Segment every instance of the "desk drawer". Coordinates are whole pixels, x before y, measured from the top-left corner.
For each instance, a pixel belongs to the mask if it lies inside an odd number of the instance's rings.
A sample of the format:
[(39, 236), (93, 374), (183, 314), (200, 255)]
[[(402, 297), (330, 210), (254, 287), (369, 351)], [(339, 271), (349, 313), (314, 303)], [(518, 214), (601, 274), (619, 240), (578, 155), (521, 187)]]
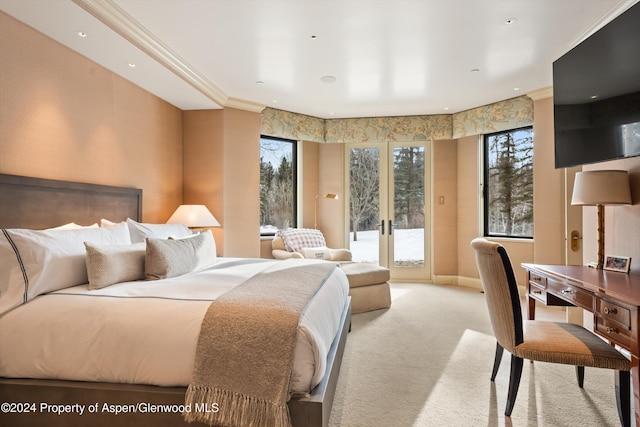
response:
[(547, 279), (547, 292), (555, 295), (575, 305), (591, 311), (593, 311), (594, 298), (592, 294), (579, 288), (566, 284), (554, 281), (555, 280)]
[(630, 349), (631, 339), (631, 333), (629, 329), (621, 327), (619, 324), (602, 318), (598, 315), (594, 316), (595, 322), (595, 330), (601, 335), (627, 349)]
[(630, 322), (631, 316), (630, 310), (617, 304), (611, 302), (600, 298), (596, 298), (595, 312), (597, 316), (607, 320), (616, 322), (628, 329), (630, 328), (631, 324)]
[(530, 296), (546, 305), (547, 303), (547, 296), (546, 289), (536, 282), (529, 282), (529, 287), (528, 292), (529, 296)]
[(537, 274), (533, 272), (529, 272), (529, 283), (543, 289), (546, 289), (547, 285), (547, 278), (543, 276)]

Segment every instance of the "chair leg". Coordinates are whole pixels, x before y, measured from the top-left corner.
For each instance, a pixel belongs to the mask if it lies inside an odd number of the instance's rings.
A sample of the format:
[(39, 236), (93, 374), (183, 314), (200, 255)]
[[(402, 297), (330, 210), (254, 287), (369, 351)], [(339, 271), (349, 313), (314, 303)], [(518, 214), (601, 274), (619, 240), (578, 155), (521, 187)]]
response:
[(511, 360), (511, 368), (509, 386), (507, 399), (507, 403), (505, 413), (506, 416), (511, 416), (512, 411), (514, 406), (517, 395), (523, 368), (523, 359), (512, 355)]
[(494, 381), (498, 371), (501, 361), (503, 353), (504, 348), (498, 343), (496, 343), (496, 348), (494, 362), (491, 378), (491, 381)]
[(576, 371), (576, 375), (579, 387), (583, 389), (584, 381), (585, 370), (584, 366), (577, 366), (575, 367)]
[(630, 394), (630, 371), (617, 371), (615, 377), (615, 389), (617, 406), (621, 425), (624, 427), (630, 427), (631, 423)]

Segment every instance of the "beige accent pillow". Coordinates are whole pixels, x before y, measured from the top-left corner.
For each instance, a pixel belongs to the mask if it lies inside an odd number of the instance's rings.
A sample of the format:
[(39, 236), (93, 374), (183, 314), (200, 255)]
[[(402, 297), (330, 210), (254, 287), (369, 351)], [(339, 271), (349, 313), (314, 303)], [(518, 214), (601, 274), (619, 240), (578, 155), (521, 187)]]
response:
[(86, 253), (86, 260), (89, 283), (89, 289), (98, 289), (118, 283), (145, 279), (145, 243), (143, 242), (127, 245), (96, 245), (85, 241)]
[(145, 275), (147, 280), (156, 280), (179, 276), (216, 263), (216, 248), (212, 233), (210, 231), (206, 231), (192, 237), (183, 239), (167, 239), (147, 238), (146, 254), (145, 259)]
[(302, 253), (303, 257), (308, 259), (331, 260), (331, 255), (330, 250), (326, 247), (316, 247), (312, 248), (301, 248), (299, 253)]

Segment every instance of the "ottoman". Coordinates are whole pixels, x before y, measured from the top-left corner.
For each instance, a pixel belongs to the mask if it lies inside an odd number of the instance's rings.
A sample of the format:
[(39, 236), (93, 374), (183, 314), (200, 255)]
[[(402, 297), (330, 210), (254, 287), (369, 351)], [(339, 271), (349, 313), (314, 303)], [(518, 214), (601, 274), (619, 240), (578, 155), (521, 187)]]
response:
[(389, 308), (391, 304), (391, 299), (389, 283), (390, 273), (388, 269), (375, 264), (354, 262), (352, 263), (342, 263), (341, 267), (348, 279), (352, 306), (352, 314), (356, 314), (381, 309)]

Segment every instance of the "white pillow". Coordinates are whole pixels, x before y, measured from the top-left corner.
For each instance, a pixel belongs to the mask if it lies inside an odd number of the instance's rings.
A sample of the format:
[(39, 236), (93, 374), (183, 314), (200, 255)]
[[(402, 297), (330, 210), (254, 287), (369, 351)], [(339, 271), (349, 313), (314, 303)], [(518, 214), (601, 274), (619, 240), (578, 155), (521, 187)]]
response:
[(47, 230), (68, 230), (73, 229), (90, 228), (94, 228), (98, 227), (98, 224), (96, 223), (86, 226), (79, 225), (73, 222), (56, 227), (50, 228)]
[(3, 229), (0, 238), (0, 315), (42, 294), (88, 282), (84, 242), (99, 244), (131, 244), (127, 225), (123, 224), (106, 228), (87, 228), (67, 230), (47, 230)]
[(176, 238), (185, 237), (191, 235), (192, 233), (186, 225), (178, 223), (162, 224), (140, 223), (128, 218), (126, 222), (129, 228), (129, 231), (132, 243), (144, 242), (147, 237), (159, 239), (167, 239), (170, 237)]
[(331, 260), (331, 253), (327, 247), (317, 247), (313, 248), (302, 248), (300, 251), (304, 258), (310, 259)]
[(318, 229), (297, 228), (293, 228), (279, 232), (282, 238), (286, 249), (291, 252), (300, 252), (302, 248), (314, 248), (327, 246), (323, 234)]
[(177, 239), (166, 239), (146, 238), (145, 277), (149, 280), (155, 280), (178, 276), (215, 264), (216, 260), (216, 248), (213, 236), (210, 230), (199, 234), (191, 238)]
[(89, 242), (85, 242), (86, 252), (86, 262), (89, 285), (89, 289), (98, 289), (118, 283), (145, 279), (145, 243), (141, 242), (129, 245), (97, 245)]

